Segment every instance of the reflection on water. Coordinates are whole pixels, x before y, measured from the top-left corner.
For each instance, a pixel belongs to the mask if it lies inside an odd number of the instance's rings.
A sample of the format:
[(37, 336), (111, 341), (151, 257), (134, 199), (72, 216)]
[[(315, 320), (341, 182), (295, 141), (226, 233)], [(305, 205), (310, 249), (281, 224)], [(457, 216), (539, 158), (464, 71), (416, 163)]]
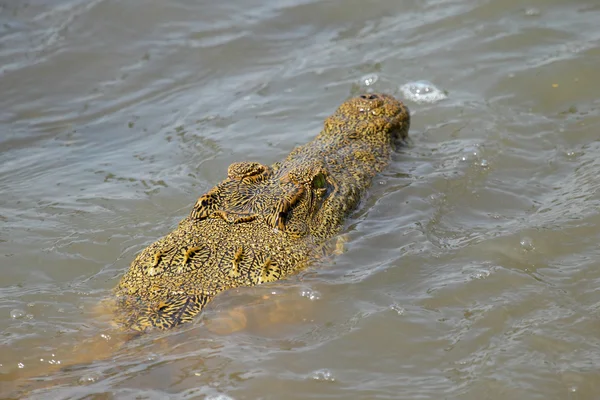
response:
[[(141, 1), (37, 0), (0, 3), (0, 313), (0, 394), (7, 395), (21, 377), (35, 375), (29, 398), (207, 398), (211, 399), (304, 398), (593, 399), (600, 389), (599, 305), (600, 215), (599, 109), (600, 9), (594, 1), (420, 1), (226, 1), (217, 3)], [(111, 330), (108, 316), (95, 312), (137, 252), (176, 225), (198, 196), (224, 177), (229, 163), (246, 159), (272, 163), (317, 134), (325, 117), (345, 98), (362, 91), (385, 91), (404, 98), (413, 112), (412, 145), (397, 154), (391, 167), (375, 179), (370, 195), (345, 229), (344, 251), (330, 262), (273, 285), (235, 291), (220, 297), (195, 323), (170, 332), (146, 335), (126, 341)], [(224, 334), (217, 325), (230, 310), (242, 310), (246, 328)], [(433, 102), (419, 98), (434, 92), (445, 99)], [(63, 369), (56, 368), (84, 358), (87, 362)]]

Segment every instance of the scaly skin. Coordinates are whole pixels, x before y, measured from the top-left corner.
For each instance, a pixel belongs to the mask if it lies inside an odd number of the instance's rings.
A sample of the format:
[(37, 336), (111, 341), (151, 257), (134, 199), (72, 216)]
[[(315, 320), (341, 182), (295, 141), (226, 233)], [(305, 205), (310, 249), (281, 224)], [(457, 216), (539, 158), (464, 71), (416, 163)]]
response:
[(339, 232), (346, 217), (355, 209), (376, 174), (387, 166), (394, 146), (407, 138), (410, 122), (409, 112), (401, 102), (388, 95), (369, 94), (347, 100), (325, 122), (323, 131), (312, 141), (293, 150), (287, 158), (269, 167), (255, 162), (233, 163), (228, 170), (228, 177), (198, 199), (189, 216), (182, 220), (177, 228), (142, 251), (135, 259), (115, 290), (117, 301), (117, 322), (127, 329), (142, 331), (152, 328), (167, 329), (191, 320), (220, 292), (232, 288), (271, 282), (295, 273), (323, 255), (326, 241)]

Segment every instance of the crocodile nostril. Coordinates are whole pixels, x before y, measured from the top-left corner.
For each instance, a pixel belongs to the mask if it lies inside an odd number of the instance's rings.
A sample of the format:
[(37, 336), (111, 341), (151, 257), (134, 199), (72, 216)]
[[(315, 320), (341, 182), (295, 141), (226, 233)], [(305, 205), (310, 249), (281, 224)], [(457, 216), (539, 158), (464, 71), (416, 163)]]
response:
[(379, 96), (375, 94), (364, 94), (360, 96), (362, 99), (369, 100), (374, 100), (378, 98), (379, 98)]

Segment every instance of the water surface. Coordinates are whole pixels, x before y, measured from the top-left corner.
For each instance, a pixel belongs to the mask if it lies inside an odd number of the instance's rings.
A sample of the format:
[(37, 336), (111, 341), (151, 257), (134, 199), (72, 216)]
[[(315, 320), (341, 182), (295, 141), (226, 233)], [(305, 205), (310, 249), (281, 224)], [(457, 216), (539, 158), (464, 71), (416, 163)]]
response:
[[(314, 399), (595, 399), (600, 391), (600, 80), (600, 8), (596, 1), (534, 0), (526, 2), (491, 0), (359, 1), (351, 0), (221, 1), (217, 2), (136, 0), (14, 0), (0, 3), (0, 394), (6, 396), (17, 381), (33, 370), (39, 378), (30, 398)], [(433, 103), (404, 99), (412, 112), (412, 145), (395, 155), (391, 167), (375, 179), (370, 195), (345, 228), (345, 251), (332, 261), (276, 284), (231, 292), (219, 297), (196, 322), (170, 332), (145, 335), (86, 365), (59, 371), (75, 352), (93, 352), (86, 340), (106, 341), (110, 346), (120, 339), (106, 334), (108, 321), (94, 317), (93, 308), (108, 295), (136, 253), (177, 225), (200, 195), (223, 178), (230, 162), (253, 159), (269, 165), (318, 134), (324, 118), (349, 96), (365, 91), (383, 91), (404, 98), (401, 85), (427, 79), (448, 94), (445, 100)], [(248, 313), (246, 328), (228, 335), (208, 328), (221, 314), (240, 308)]]

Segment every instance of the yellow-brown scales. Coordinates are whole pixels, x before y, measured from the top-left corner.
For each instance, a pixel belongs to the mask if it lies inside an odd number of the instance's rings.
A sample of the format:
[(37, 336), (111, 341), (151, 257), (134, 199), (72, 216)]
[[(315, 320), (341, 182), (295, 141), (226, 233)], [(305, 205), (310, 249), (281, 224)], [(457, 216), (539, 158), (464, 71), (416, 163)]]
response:
[(190, 215), (181, 221), (177, 228), (142, 251), (135, 259), (115, 290), (117, 298), (117, 321), (126, 329), (141, 331), (151, 328), (167, 329), (190, 320), (221, 291), (240, 286), (250, 286), (277, 280), (294, 273), (319, 257), (327, 240), (338, 233), (345, 219), (357, 206), (374, 176), (387, 165), (393, 148), (407, 137), (410, 121), (408, 109), (392, 96), (381, 94), (368, 94), (345, 101), (325, 122), (323, 130), (312, 142), (294, 149), (286, 159), (269, 167), (256, 162), (233, 163), (229, 168), (227, 178), (198, 199)]

